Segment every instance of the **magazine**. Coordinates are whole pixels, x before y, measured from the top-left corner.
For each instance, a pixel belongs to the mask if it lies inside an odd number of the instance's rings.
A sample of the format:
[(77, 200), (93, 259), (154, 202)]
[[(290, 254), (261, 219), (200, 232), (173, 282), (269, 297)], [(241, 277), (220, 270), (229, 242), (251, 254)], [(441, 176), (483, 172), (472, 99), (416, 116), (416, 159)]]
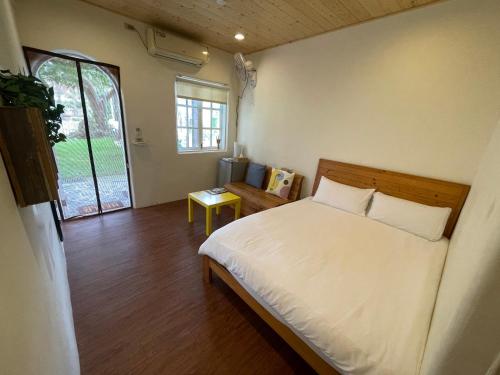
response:
[(225, 188), (212, 188), (214, 189), (205, 190), (209, 193), (213, 195), (216, 195), (221, 194), (227, 192), (227, 189)]

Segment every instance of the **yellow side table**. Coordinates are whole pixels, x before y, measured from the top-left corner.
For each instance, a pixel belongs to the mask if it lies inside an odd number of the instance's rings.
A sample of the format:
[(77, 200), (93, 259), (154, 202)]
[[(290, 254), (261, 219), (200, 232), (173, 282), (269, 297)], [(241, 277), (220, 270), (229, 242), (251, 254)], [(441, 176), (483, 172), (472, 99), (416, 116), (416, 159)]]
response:
[(235, 205), (235, 220), (240, 218), (241, 199), (240, 197), (230, 192), (214, 195), (204, 191), (188, 193), (188, 221), (189, 223), (193, 222), (193, 201), (194, 201), (206, 208), (206, 235), (209, 236), (212, 231), (212, 208), (216, 207), (216, 214), (220, 215), (220, 207), (227, 205)]

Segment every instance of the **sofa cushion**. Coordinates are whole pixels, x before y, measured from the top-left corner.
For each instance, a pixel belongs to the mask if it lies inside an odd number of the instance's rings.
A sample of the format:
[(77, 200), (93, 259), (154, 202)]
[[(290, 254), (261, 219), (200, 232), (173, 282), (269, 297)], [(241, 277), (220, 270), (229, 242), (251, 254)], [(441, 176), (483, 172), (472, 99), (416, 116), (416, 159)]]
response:
[(248, 166), (247, 172), (246, 174), (245, 183), (259, 189), (262, 188), (263, 182), (266, 172), (266, 167), (267, 166), (256, 163), (250, 162)]
[(278, 169), (273, 168), (272, 171), (269, 183), (265, 192), (273, 194), (282, 198), (288, 198), (291, 188), (295, 173), (290, 173), (286, 171)]

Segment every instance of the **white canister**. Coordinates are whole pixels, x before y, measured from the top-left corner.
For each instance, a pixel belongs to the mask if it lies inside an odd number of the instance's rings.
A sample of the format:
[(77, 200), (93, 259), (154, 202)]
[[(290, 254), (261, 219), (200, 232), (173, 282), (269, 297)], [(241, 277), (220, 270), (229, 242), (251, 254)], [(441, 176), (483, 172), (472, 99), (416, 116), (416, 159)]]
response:
[(236, 142), (234, 142), (234, 146), (233, 157), (236, 158), (241, 156), (243, 150), (243, 146), (240, 144)]

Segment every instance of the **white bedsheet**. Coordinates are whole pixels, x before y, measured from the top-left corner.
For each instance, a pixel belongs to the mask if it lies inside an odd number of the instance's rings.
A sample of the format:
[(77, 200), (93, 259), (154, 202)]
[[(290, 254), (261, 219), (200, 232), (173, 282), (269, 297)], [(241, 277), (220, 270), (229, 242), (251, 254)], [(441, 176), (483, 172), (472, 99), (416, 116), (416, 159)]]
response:
[(448, 244), (446, 239), (432, 242), (381, 223), (306, 199), (240, 219), (214, 232), (200, 248), (200, 254), (207, 254), (223, 265), (248, 288), (264, 301), (304, 338), (324, 353), (343, 374), (416, 374), (419, 370)]

